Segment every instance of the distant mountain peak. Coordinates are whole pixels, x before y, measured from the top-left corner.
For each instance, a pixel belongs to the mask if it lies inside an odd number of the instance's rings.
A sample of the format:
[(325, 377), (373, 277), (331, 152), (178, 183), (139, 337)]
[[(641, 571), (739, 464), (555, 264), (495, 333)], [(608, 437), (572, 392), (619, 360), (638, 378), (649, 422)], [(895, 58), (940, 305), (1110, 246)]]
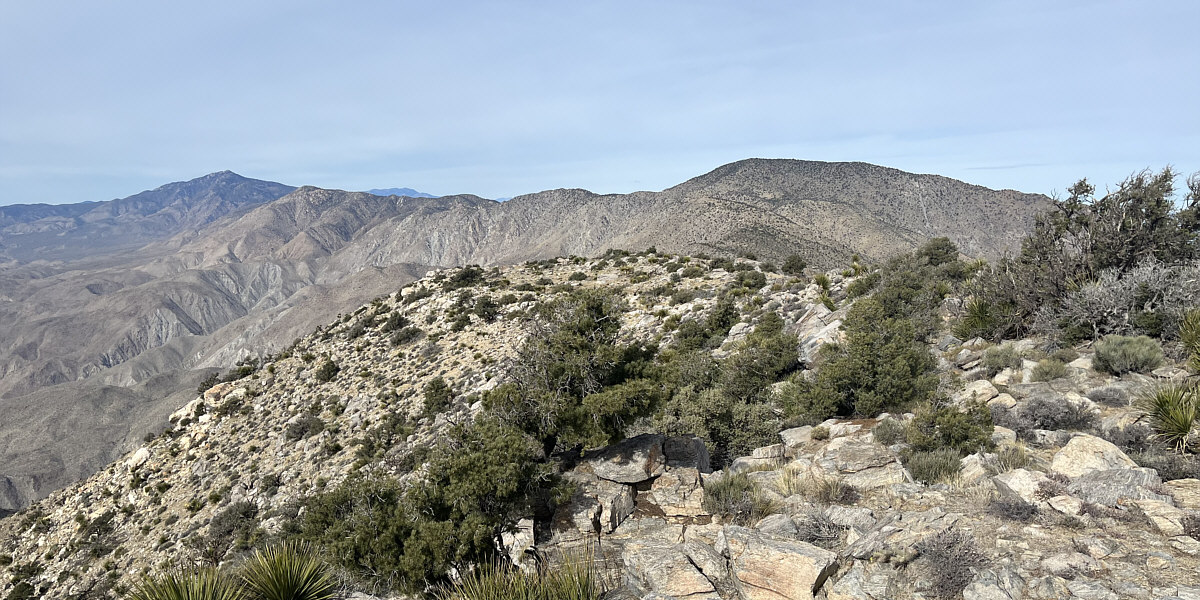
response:
[(411, 188), (402, 187), (394, 188), (371, 189), (366, 192), (378, 196), (399, 196), (417, 198), (437, 198), (438, 196), (419, 191)]

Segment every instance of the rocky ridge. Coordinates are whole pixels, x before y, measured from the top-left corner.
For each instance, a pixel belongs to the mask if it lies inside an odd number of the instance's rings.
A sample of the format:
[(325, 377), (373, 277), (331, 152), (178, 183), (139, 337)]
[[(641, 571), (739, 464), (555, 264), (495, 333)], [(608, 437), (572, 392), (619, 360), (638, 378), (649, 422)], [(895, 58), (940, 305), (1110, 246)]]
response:
[[(1200, 563), (1196, 510), (1200, 510), (1200, 480), (1165, 480), (1098, 435), (1068, 430), (993, 430), (996, 452), (967, 456), (955, 481), (930, 485), (915, 481), (901, 442), (883, 436), (884, 425), (913, 415), (885, 415), (878, 419), (835, 421), (781, 431), (780, 440), (714, 473), (700, 440), (644, 434), (590, 454), (565, 475), (576, 483), (576, 494), (547, 522), (524, 521), (505, 541), (516, 563), (592, 549), (597, 567), (618, 597), (707, 599), (848, 598), (936, 598), (957, 580), (964, 598), (1198, 598), (1194, 577)], [(200, 540), (215, 527), (215, 517), (235, 505), (253, 504), (259, 535), (271, 536), (295, 515), (296, 500), (337, 483), (357, 468), (417, 477), (421, 453), (447, 424), (462, 421), (478, 411), (477, 394), (500, 382), (522, 339), (521, 314), (539, 300), (573, 286), (622, 286), (630, 305), (621, 330), (629, 339), (650, 340), (662, 334), (665, 319), (704, 316), (717, 290), (737, 279), (737, 273), (716, 269), (676, 283), (696, 297), (677, 304), (653, 293), (672, 279), (660, 257), (646, 254), (620, 266), (565, 258), (488, 273), (487, 281), (508, 280), (506, 291), (476, 284), (473, 292), (516, 295), (491, 324), (473, 316), (460, 328), (443, 317), (457, 301), (455, 293), (412, 293), (437, 288), (455, 272), (430, 275), (404, 292), (410, 302), (387, 296), (323, 328), (245, 378), (214, 386), (174, 414), (168, 431), (77, 486), (66, 488), (0, 524), (0, 543), (12, 561), (0, 577), (0, 592), (11, 593), (22, 580), (50, 597), (78, 597), (124, 586), (146, 569), (205, 559)], [(1187, 376), (1175, 367), (1117, 378), (1096, 372), (1085, 348), (1063, 377), (1034, 383), (1032, 360), (989, 377), (981, 363), (988, 343), (947, 337), (937, 347), (954, 403), (986, 402), (999, 416), (1039, 405), (1070, 406), (1098, 424), (1097, 431), (1123, 428), (1138, 419), (1129, 399), (1158, 383)], [(816, 284), (767, 273), (767, 284), (741, 298), (747, 321), (761, 305), (779, 313), (807, 351), (837, 338), (840, 314), (822, 305)], [(772, 509), (753, 521), (735, 520), (706, 510), (706, 491), (739, 474), (748, 477)], [(448, 411), (423, 416), (418, 392), (439, 376), (456, 391)], [(425, 336), (393, 347), (384, 324), (392, 313), (403, 313)], [(1036, 358), (1036, 340), (1009, 341), (1014, 350)], [(845, 281), (833, 273), (832, 300), (843, 303)], [(857, 494), (821, 494), (830, 482), (852, 487)], [(319, 374), (325, 357), (340, 368), (327, 382)], [(730, 330), (726, 348), (751, 329), (748, 322)], [(408, 427), (396, 428), (394, 415), (404, 416)], [(228, 547), (215, 560), (236, 556)]]
[[(913, 174), (868, 164), (752, 159), (727, 165), (661, 192), (602, 195), (575, 189), (550, 190), (499, 202), (467, 195), (438, 198), (408, 198), (257, 182), (226, 172), (159, 188), (121, 200), (68, 207), (0, 207), (0, 242), (38, 257), (64, 260), (0, 263), (0, 319), (8, 334), (0, 340), (0, 411), (13, 416), (0, 425), (0, 482), (7, 478), (11, 495), (0, 494), (0, 510), (18, 508), (112, 460), (179, 406), (179, 393), (211, 372), (245, 358), (275, 352), (326, 321), (331, 312), (349, 310), (433, 269), (472, 264), (503, 265), (564, 255), (592, 256), (611, 248), (659, 248), (669, 252), (731, 255), (748, 252), (776, 262), (796, 251), (821, 269), (845, 264), (853, 253), (875, 261), (909, 250), (929, 236), (948, 235), (968, 254), (993, 257), (1017, 247), (1037, 212), (1048, 206), (1045, 196), (987, 189), (938, 176)], [(108, 424), (79, 431), (70, 444), (54, 433), (53, 421), (64, 419)], [(86, 255), (72, 260), (57, 247)]]

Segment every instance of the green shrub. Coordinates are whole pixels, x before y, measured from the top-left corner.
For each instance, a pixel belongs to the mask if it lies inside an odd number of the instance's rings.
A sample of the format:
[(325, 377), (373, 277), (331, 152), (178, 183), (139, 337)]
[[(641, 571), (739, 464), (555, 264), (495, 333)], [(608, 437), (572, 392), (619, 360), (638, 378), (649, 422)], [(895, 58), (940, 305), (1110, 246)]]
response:
[(455, 394), (453, 390), (440, 375), (427, 383), (423, 389), (423, 408), (426, 415), (431, 416), (445, 410), (449, 405), (451, 400)]
[(873, 428), (872, 433), (875, 441), (886, 446), (890, 446), (902, 442), (906, 440), (906, 428), (904, 423), (896, 419), (890, 418), (886, 418), (879, 421), (877, 425)]
[(257, 525), (258, 506), (251, 502), (242, 501), (231, 504), (216, 514), (210, 521), (208, 531), (204, 536), (189, 539), (189, 545), (200, 553), (202, 559), (212, 566), (218, 566), (232, 546), (246, 547), (254, 529)]
[(317, 381), (322, 383), (331, 381), (337, 375), (341, 368), (333, 361), (327, 358), (325, 361), (314, 370), (313, 375)]
[(744, 473), (734, 474), (726, 470), (721, 477), (705, 486), (702, 506), (707, 513), (722, 516), (725, 520), (741, 525), (753, 524), (764, 517), (777, 511), (779, 507), (758, 489), (755, 483)]
[(316, 415), (306, 414), (289, 423), (286, 429), (286, 438), (290, 441), (294, 441), (306, 438), (319, 433), (325, 429), (325, 422)]
[(254, 556), (242, 567), (241, 577), (250, 597), (259, 600), (331, 600), (338, 596), (338, 585), (326, 565), (315, 557), (313, 549), (308, 544), (286, 543), (255, 552)]
[(1189, 446), (1192, 432), (1200, 415), (1200, 390), (1197, 386), (1171, 385), (1158, 388), (1142, 396), (1134, 404), (1143, 414), (1149, 425), (1154, 431), (1154, 437), (1169, 445), (1177, 451), (1183, 453)]
[(568, 281), (582, 281), (587, 279), (587, 275), (585, 273), (578, 271), (571, 273), (568, 277)]
[(704, 440), (712, 458), (713, 465), (718, 468), (723, 467), (739, 456), (748, 455), (752, 450), (778, 441), (779, 422), (770, 403), (758, 397), (745, 401), (727, 394), (721, 388), (711, 388), (698, 391), (692, 385), (685, 385), (664, 402), (656, 421), (658, 431), (670, 435), (696, 435)]
[(831, 285), (831, 281), (827, 275), (823, 273), (819, 273), (813, 277), (813, 283), (817, 284), (822, 291), (828, 292)]
[(1074, 348), (1068, 347), (1060, 348), (1050, 354), (1049, 358), (1056, 360), (1065, 364), (1069, 363), (1079, 358), (1079, 353)]
[(212, 373), (200, 382), (197, 389), (197, 393), (203, 395), (208, 390), (220, 382), (220, 377), (218, 372)]
[(961, 456), (992, 448), (993, 444), (990, 438), (994, 429), (991, 416), (986, 406), (981, 403), (970, 403), (961, 410), (953, 406), (937, 406), (925, 405), (918, 408), (907, 428), (907, 439), (916, 451), (950, 450)]
[(1017, 370), (1021, 369), (1023, 364), (1023, 359), (1013, 346), (1006, 344), (998, 346), (994, 346), (986, 349), (982, 356), (981, 363), (989, 377), (993, 377), (1002, 371), (1007, 368)]
[[(1200, 177), (1189, 181), (1190, 195), (1186, 202), (1174, 202), (1176, 174), (1169, 167), (1156, 174), (1146, 170), (1132, 175), (1113, 190), (1101, 197), (1095, 196), (1095, 186), (1083, 180), (1070, 187), (1066, 196), (1055, 201), (1055, 206), (1037, 218), (1033, 232), (1022, 242), (1020, 255), (997, 263), (973, 280), (977, 295), (1011, 308), (1015, 318), (1006, 334), (1011, 337), (1030, 329), (1036, 316), (1051, 312), (1068, 303), (1073, 292), (1092, 286), (1078, 286), (1079, 281), (1109, 280), (1123, 284), (1132, 279), (1130, 272), (1143, 268), (1148, 258), (1172, 265), (1185, 264), (1197, 256), (1197, 218), (1200, 211), (1195, 199), (1200, 192)], [(1096, 332), (1106, 333), (1105, 328), (1083, 323), (1074, 334), (1090, 337)], [(1117, 317), (1148, 307), (1118, 303)], [(1084, 318), (1059, 323), (1069, 327)], [(1106, 286), (1096, 286), (1098, 292), (1105, 292)], [(1136, 286), (1126, 290), (1137, 292)]]
[(747, 401), (763, 392), (766, 388), (797, 367), (798, 363), (798, 341), (795, 335), (785, 334), (783, 319), (773, 312), (763, 314), (753, 331), (721, 365), (721, 384), (724, 391), (732, 397)]
[(390, 343), (394, 346), (399, 346), (407, 344), (417, 340), (424, 335), (423, 331), (419, 328), (415, 326), (410, 325), (394, 331), (390, 339)]
[(738, 284), (751, 290), (758, 290), (765, 286), (767, 281), (765, 274), (758, 271), (743, 271), (739, 273)]
[(1061, 361), (1053, 359), (1044, 359), (1037, 364), (1032, 370), (1031, 375), (1031, 380), (1035, 382), (1043, 382), (1065, 377), (1068, 373), (1066, 365)]
[(835, 415), (871, 417), (885, 411), (902, 410), (914, 404), (930, 399), (937, 385), (936, 363), (925, 344), (917, 340), (913, 322), (907, 319), (891, 317), (877, 295), (857, 301), (850, 310), (844, 325), (846, 343), (825, 345), (818, 353), (816, 378), (795, 381), (799, 389), (792, 405), (783, 407), (789, 417), (807, 415), (810, 420), (820, 421)]
[(645, 376), (658, 349), (654, 346), (617, 344), (621, 313), (626, 307), (621, 297), (609, 290), (575, 288), (566, 297), (539, 306), (536, 311), (541, 318), (535, 325), (534, 333), (523, 346), (513, 371), (513, 381), (489, 390), (482, 399), (488, 410), (540, 441), (547, 456), (555, 451), (578, 446), (588, 448), (599, 447), (623, 438), (626, 425), (643, 416), (649, 416), (662, 400), (662, 386)]
[(846, 290), (848, 298), (856, 298), (867, 294), (880, 284), (882, 277), (881, 273), (877, 272), (858, 278), (847, 286)]
[(1118, 375), (1130, 372), (1147, 372), (1162, 365), (1164, 361), (1163, 351), (1158, 342), (1146, 336), (1133, 337), (1114, 335), (1109, 335), (1096, 343), (1093, 361), (1096, 370)]
[(499, 309), (500, 305), (490, 296), (486, 295), (481, 295), (476, 301), (472, 313), (481, 319), (484, 323), (490, 323), (495, 321), (499, 313)]
[(557, 480), (543, 460), (540, 445), (528, 436), (488, 415), (469, 424), (452, 427), (429, 458), (425, 479), (405, 488), (391, 477), (352, 478), (336, 488), (308, 499), (293, 536), (311, 543), (353, 575), (369, 579), (373, 584), (415, 592), (431, 584), (446, 583), (450, 568), (472, 563), (484, 563), (497, 558), (497, 541), (501, 533), (545, 503), (553, 494)]
[(834, 301), (829, 295), (828, 293), (823, 291), (820, 295), (818, 299), (828, 310), (832, 311), (836, 311), (837, 309), (836, 303)]
[(918, 481), (929, 484), (949, 481), (958, 476), (961, 470), (961, 457), (958, 452), (950, 448), (942, 448), (935, 450), (912, 452), (905, 461), (905, 465), (910, 474)]
[(392, 311), (387, 318), (380, 326), (380, 331), (386, 333), (401, 329), (410, 325), (410, 321), (398, 311)]
[(828, 440), (830, 437), (830, 432), (828, 428), (822, 425), (814, 426), (810, 433), (810, 439), (818, 441)]
[(1185, 313), (1180, 325), (1180, 339), (1185, 350), (1188, 354), (1188, 368), (1194, 372), (1200, 372), (1200, 308), (1193, 308)]
[(781, 269), (784, 274), (796, 276), (802, 276), (807, 265), (804, 259), (798, 254), (792, 254), (787, 256), (782, 265)]
[(484, 282), (485, 278), (483, 268), (477, 265), (469, 265), (456, 271), (442, 282), (442, 291), (447, 292), (478, 285)]

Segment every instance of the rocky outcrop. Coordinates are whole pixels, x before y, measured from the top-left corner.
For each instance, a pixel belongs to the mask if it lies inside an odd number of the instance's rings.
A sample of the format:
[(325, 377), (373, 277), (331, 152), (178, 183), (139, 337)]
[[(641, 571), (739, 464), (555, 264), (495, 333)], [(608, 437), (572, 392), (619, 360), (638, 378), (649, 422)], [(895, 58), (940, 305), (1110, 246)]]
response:
[(785, 600), (813, 598), (825, 583), (838, 569), (837, 554), (803, 542), (773, 536), (742, 527), (730, 526), (723, 529), (717, 538), (716, 550), (729, 560), (732, 577), (742, 600)]
[(886, 448), (865, 438), (857, 436), (846, 436), (833, 439), (814, 456), (814, 463), (830, 474), (840, 478), (846, 483), (862, 490), (870, 490), (912, 480), (899, 461), (898, 457)]
[(614, 482), (630, 484), (642, 482), (662, 474), (667, 462), (663, 449), (664, 436), (653, 434), (644, 434), (621, 442), (589, 455), (582, 460), (580, 469), (591, 473), (599, 478)]
[(1098, 471), (1138, 467), (1133, 461), (1111, 442), (1086, 434), (1081, 434), (1072, 438), (1063, 449), (1056, 453), (1051, 464), (1051, 469), (1068, 477), (1079, 477), (1093, 471)]

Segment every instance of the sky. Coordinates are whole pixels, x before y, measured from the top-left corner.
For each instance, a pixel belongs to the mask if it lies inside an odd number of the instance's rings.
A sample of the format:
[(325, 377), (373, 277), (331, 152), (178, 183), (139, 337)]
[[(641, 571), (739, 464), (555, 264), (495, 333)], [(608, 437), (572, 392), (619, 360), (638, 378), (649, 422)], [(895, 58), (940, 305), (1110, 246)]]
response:
[(604, 2), (223, 1), (185, 2), (0, 0), (0, 204), (107, 200), (221, 170), (289, 184), (356, 190), (405, 186), (436, 194), (470, 193), (495, 198), (567, 186), (609, 193), (664, 189), (732, 161), (753, 157), (868, 162), (992, 187), (1050, 194), (1086, 176), (1102, 190), (1140, 169), (1170, 166), (1185, 174), (1200, 170), (1200, 35), (1200, 2), (819, 2)]

